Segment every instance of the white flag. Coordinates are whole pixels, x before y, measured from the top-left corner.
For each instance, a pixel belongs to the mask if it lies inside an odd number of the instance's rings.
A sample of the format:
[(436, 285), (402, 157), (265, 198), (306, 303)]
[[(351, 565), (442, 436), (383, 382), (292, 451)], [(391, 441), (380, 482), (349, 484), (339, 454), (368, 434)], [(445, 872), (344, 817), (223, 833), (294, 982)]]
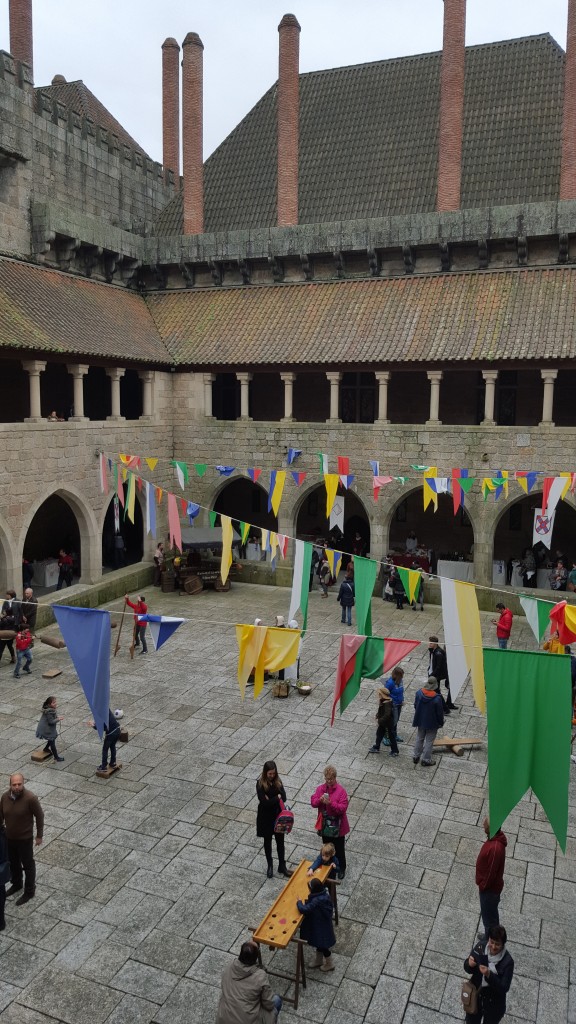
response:
[(534, 510), (534, 521), (532, 547), (541, 542), (550, 550), (551, 544), (555, 513), (542, 515), (542, 510), (538, 508)]
[(337, 496), (335, 499), (330, 516), (329, 525), (330, 531), (335, 526), (339, 528), (342, 533), (344, 533), (344, 521), (345, 499), (346, 498)]

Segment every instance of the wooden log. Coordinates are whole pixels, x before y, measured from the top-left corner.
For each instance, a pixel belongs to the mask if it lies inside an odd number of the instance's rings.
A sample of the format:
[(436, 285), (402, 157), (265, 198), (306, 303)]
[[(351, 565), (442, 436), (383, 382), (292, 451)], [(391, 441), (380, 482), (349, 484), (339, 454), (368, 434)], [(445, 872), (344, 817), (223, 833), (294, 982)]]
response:
[(62, 674), (62, 669), (58, 668), (54, 668), (48, 670), (42, 674), (42, 678), (47, 679), (53, 679), (57, 677)]
[(95, 773), (98, 777), (108, 779), (114, 774), (122, 767), (122, 763), (118, 763), (113, 767), (109, 766), (103, 771), (97, 769)]
[(433, 748), (438, 749), (442, 747), (446, 748), (457, 756), (462, 757), (464, 753), (464, 748), (472, 748), (480, 745), (485, 741), (477, 738), (462, 738), (442, 737), (434, 741)]
[(62, 638), (55, 638), (44, 636), (39, 637), (35, 637), (35, 639), (39, 639), (41, 643), (42, 643), (55, 649), (60, 650), (65, 649), (66, 645)]
[(48, 751), (44, 751), (43, 748), (39, 748), (32, 753), (31, 758), (32, 761), (38, 763), (42, 763), (52, 758), (52, 753)]
[(17, 634), (15, 630), (0, 630), (0, 640), (13, 640)]

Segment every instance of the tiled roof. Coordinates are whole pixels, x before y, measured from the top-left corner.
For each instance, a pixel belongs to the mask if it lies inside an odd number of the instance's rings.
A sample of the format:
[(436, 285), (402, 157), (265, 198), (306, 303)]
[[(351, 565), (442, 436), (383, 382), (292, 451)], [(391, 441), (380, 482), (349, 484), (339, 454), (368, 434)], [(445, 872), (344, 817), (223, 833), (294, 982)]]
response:
[(138, 295), (123, 288), (93, 282), (55, 271), (6, 259), (0, 259), (0, 348), (42, 353), (72, 354), (96, 359), (100, 358), (143, 363), (165, 363), (171, 360), (143, 301)]
[[(431, 212), (435, 210), (438, 147), (440, 52), (300, 75), (300, 152), (299, 219), (303, 224)], [(542, 201), (558, 197), (559, 186), (564, 53), (548, 34), (467, 48), (463, 154), (462, 206), (466, 208)], [(205, 228), (207, 232), (275, 226), (276, 219), (276, 90), (273, 86), (205, 163)], [(182, 233), (182, 195), (172, 199), (157, 222), (158, 235)]]
[(135, 150), (145, 157), (149, 156), (142, 148), (129, 134), (110, 112), (81, 80), (72, 82), (60, 81), (53, 81), (51, 85), (42, 87), (38, 90), (44, 94), (49, 94), (54, 99), (63, 104), (70, 110), (82, 116), (90, 118), (95, 124), (116, 135), (121, 143)]
[(270, 365), (274, 366), (367, 364), (383, 366), (406, 363), (435, 364), (446, 362), (477, 361), (483, 365), (503, 360), (560, 360), (576, 358), (576, 270), (563, 268), (449, 274), (395, 279), (292, 284), (199, 290), (150, 294), (146, 301), (160, 334), (175, 363), (197, 367)]

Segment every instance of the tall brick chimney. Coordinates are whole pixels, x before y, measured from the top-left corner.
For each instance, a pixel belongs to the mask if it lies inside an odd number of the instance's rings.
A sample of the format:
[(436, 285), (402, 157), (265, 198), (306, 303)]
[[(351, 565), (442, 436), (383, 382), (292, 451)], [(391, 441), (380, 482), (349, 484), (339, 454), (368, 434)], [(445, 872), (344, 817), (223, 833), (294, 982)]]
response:
[(466, 0), (444, 0), (444, 27), (441, 78), (437, 211), (442, 212), (460, 209), (461, 197), (462, 151), (465, 74), (465, 42)]
[(562, 129), (562, 145), (560, 195), (561, 200), (576, 199), (576, 0), (569, 0), (568, 11), (567, 40), (565, 70), (563, 118)]
[(183, 193), (184, 225), (184, 234), (200, 234), (204, 231), (203, 187), (203, 44), (197, 33), (187, 33), (183, 43), (182, 79), (183, 163), (184, 188)]
[(9, 0), (9, 14), (10, 48), (11, 53), (14, 58), (29, 65), (33, 75), (33, 34), (32, 11), (32, 0)]
[(282, 19), (278, 28), (279, 34), (279, 69), (277, 111), (278, 154), (277, 161), (277, 218), (278, 226), (290, 226), (298, 223), (298, 180), (299, 158), (299, 42), (300, 26), (295, 16), (287, 13)]
[(179, 83), (180, 69), (179, 64), (180, 46), (174, 38), (168, 37), (162, 45), (162, 117), (163, 139), (163, 164), (165, 169), (172, 170), (177, 182), (179, 177), (180, 157), (180, 136)]

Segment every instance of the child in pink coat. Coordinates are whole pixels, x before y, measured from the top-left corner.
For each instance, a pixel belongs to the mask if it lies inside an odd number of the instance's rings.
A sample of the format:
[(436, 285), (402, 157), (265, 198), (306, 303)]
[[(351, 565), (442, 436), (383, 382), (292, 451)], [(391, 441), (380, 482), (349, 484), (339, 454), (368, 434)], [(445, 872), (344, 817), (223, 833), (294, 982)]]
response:
[(324, 843), (330, 843), (334, 845), (339, 864), (338, 879), (344, 879), (346, 871), (345, 836), (350, 832), (350, 828), (346, 813), (349, 801), (348, 793), (337, 781), (336, 769), (329, 764), (324, 771), (325, 782), (318, 787), (311, 798), (311, 805), (319, 810), (316, 828)]

